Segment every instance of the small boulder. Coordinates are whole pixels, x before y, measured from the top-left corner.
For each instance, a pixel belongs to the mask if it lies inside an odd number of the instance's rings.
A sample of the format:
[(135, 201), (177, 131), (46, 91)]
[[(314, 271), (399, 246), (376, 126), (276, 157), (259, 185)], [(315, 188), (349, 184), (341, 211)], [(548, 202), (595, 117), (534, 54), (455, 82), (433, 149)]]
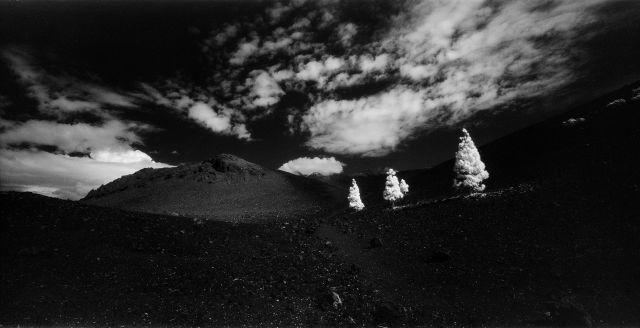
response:
[(324, 310), (329, 310), (333, 309), (336, 310), (342, 307), (343, 303), (341, 297), (337, 293), (334, 287), (329, 288), (321, 288), (318, 292), (317, 300), (320, 308)]

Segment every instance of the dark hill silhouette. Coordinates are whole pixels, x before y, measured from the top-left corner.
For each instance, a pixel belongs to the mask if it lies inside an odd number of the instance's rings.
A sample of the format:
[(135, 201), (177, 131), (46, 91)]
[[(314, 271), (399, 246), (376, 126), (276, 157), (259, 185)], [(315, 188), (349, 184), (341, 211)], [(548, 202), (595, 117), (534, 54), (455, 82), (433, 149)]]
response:
[(130, 175), (125, 176), (91, 191), (82, 201), (84, 203), (152, 213), (159, 213), (213, 219), (235, 220), (279, 216), (288, 216), (340, 204), (341, 191), (335, 187), (315, 180), (264, 168), (233, 155), (221, 154), (207, 161), (170, 168), (153, 169), (147, 168)]
[[(491, 175), (486, 183), (488, 192), (516, 186), (520, 184), (538, 184), (587, 180), (593, 181), (593, 189), (599, 189), (598, 183), (608, 184), (612, 181), (626, 181), (630, 182), (639, 177), (639, 172), (635, 167), (640, 160), (640, 153), (634, 150), (640, 148), (640, 82), (636, 82), (565, 112), (557, 116), (533, 125), (479, 147), (482, 159)], [(455, 196), (455, 191), (452, 187), (453, 177), (453, 158), (432, 168), (403, 171), (398, 174), (409, 183), (411, 190), (407, 202)], [(381, 204), (385, 175), (381, 174), (369, 174), (356, 177), (366, 204)]]

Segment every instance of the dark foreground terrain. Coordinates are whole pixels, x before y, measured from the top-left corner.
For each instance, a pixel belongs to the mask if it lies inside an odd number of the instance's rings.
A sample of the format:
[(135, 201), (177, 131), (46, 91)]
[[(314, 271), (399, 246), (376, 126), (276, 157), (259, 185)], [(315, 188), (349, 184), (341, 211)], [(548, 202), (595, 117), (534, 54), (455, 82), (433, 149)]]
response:
[[(306, 326), (310, 325), (459, 326), (639, 326), (640, 322), (640, 174), (638, 166), (640, 104), (629, 87), (596, 102), (483, 147), (481, 151), (492, 176), (486, 194), (461, 196), (450, 191), (450, 162), (430, 170), (399, 173), (411, 186), (411, 195), (393, 211), (379, 201), (384, 176), (361, 177), (361, 187), (367, 207), (364, 211), (330, 210), (250, 223), (234, 223), (122, 211), (24, 193), (1, 193), (2, 228), (0, 323), (7, 325), (195, 325)], [(614, 99), (625, 99), (625, 103), (607, 106)], [(571, 118), (581, 118), (578, 123), (565, 123)]]

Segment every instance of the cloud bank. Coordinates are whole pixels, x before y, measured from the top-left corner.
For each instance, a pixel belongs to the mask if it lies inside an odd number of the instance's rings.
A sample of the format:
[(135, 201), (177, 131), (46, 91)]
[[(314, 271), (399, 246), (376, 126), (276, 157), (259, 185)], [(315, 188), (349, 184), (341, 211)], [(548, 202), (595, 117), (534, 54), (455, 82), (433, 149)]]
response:
[(342, 173), (344, 164), (333, 157), (324, 158), (318, 157), (311, 158), (309, 157), (302, 157), (287, 162), (280, 166), (279, 170), (293, 174), (307, 176), (314, 173), (326, 176), (329, 175)]
[[(142, 145), (143, 141), (138, 133), (152, 129), (149, 125), (120, 119), (112, 109), (130, 109), (137, 106), (137, 98), (131, 95), (117, 92), (108, 87), (69, 76), (58, 76), (50, 74), (35, 65), (27, 52), (19, 49), (10, 49), (2, 52), (2, 56), (21, 84), (27, 90), (27, 95), (37, 103), (38, 112), (30, 114), (30, 118), (23, 113), (20, 120), (0, 119), (0, 189), (5, 190), (30, 191), (57, 198), (80, 199), (91, 190), (122, 176), (147, 167), (157, 168), (171, 166), (153, 161), (150, 156), (134, 147)], [(88, 114), (92, 123), (81, 122), (87, 119)]]
[(88, 157), (74, 157), (63, 154), (57, 154), (30, 149), (26, 150), (0, 149), (0, 179), (2, 183), (2, 189), (7, 190), (29, 191), (53, 197), (76, 200), (85, 196), (89, 191), (124, 175), (131, 174), (141, 169), (149, 167), (155, 168), (168, 167), (169, 165), (152, 161), (149, 156), (141, 152), (125, 154), (106, 154), (104, 150), (96, 154), (96, 158)]
[[(597, 11), (607, 0), (555, 1), (422, 0), (418, 1), (378, 2), (370, 6), (357, 3), (369, 20), (356, 19), (347, 13), (349, 5), (334, 1), (306, 1), (278, 2), (253, 18), (230, 22), (212, 31), (202, 43), (203, 54), (210, 59), (211, 74), (206, 86), (206, 98), (232, 112), (235, 120), (250, 135), (252, 122), (271, 114), (279, 105), (289, 109), (289, 129), (307, 135), (307, 147), (332, 153), (366, 156), (385, 156), (419, 133), (458, 124), (481, 112), (507, 106), (512, 103), (547, 95), (573, 82), (586, 57), (581, 43), (598, 34), (591, 26), (599, 19)], [(304, 94), (308, 100), (295, 105), (280, 103), (290, 93)]]

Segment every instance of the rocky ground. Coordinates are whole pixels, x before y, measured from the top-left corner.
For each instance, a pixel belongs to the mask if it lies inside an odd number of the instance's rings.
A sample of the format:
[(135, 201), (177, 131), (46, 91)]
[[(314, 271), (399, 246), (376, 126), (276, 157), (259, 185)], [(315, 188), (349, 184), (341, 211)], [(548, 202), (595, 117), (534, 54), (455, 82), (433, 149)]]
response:
[(301, 325), (520, 325), (632, 325), (640, 323), (640, 253), (637, 193), (614, 203), (584, 195), (550, 194), (544, 185), (519, 191), (466, 197), (397, 209), (373, 206), (359, 213), (339, 212), (313, 217), (301, 217), (259, 224), (235, 224), (112, 210), (20, 193), (3, 194), (2, 308), (0, 322), (4, 324), (63, 325)]
[(393, 209), (379, 200), (384, 176), (358, 177), (367, 207), (361, 212), (330, 208), (304, 214), (267, 216), (240, 223), (131, 212), (23, 193), (1, 193), (0, 325), (39, 325), (294, 326), (640, 326), (640, 173), (637, 169), (640, 132), (638, 125), (640, 99), (633, 100), (631, 87), (612, 95), (623, 103), (604, 98), (563, 116), (480, 148), (491, 175), (486, 193), (477, 195), (455, 195), (450, 188), (450, 162), (430, 170), (398, 173), (412, 185), (410, 195)]

